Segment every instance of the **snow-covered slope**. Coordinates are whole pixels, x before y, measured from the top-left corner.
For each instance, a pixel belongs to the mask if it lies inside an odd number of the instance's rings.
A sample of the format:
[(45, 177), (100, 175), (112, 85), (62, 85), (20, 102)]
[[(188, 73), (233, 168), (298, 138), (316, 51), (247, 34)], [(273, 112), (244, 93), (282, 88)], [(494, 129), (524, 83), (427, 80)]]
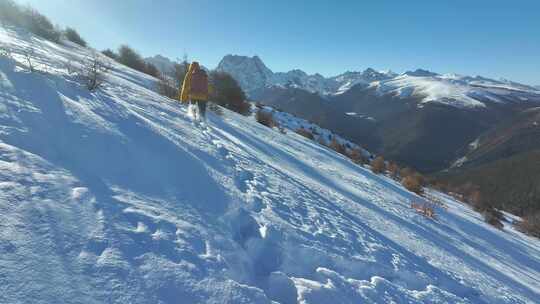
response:
[[(319, 145), (291, 132), (285, 135), (258, 124), (251, 119), (225, 110), (223, 116), (209, 115), (208, 127), (194, 125), (184, 106), (153, 92), (155, 79), (114, 63), (102, 90), (90, 93), (66, 68), (68, 61), (76, 66), (90, 52), (72, 45), (62, 47), (21, 32), (0, 30), (0, 42), (11, 49), (14, 60), (0, 56), (0, 303), (485, 303), (536, 303), (540, 295), (540, 242), (513, 230), (510, 224), (503, 232), (487, 225), (468, 208), (441, 194), (433, 193), (448, 205), (448, 210), (437, 209), (438, 220), (425, 219), (410, 208), (410, 202), (423, 200), (385, 176), (378, 176)], [(33, 45), (32, 63), (42, 72), (28, 73), (22, 53)]]
[(279, 126), (289, 131), (297, 132), (302, 129), (308, 131), (313, 136), (313, 140), (319, 143), (327, 146), (331, 144), (334, 139), (339, 144), (344, 146), (348, 150), (352, 150), (352, 149), (360, 151), (363, 156), (367, 159), (371, 159), (375, 157), (373, 154), (360, 146), (327, 129), (323, 128), (316, 124), (295, 116), (289, 113), (280, 111), (268, 106), (261, 106), (259, 110), (270, 113)]

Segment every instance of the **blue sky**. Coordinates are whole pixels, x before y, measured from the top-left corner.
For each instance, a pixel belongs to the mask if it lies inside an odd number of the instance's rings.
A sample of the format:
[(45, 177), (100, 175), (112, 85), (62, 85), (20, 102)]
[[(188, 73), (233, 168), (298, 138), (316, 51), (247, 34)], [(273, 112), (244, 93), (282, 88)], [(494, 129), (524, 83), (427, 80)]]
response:
[(339, 1), (231, 0), (213, 1), (164, 0), (158, 1), (121, 0), (17, 0), (33, 6), (59, 24), (73, 26), (95, 49), (114, 48), (126, 42), (145, 56), (161, 54), (171, 58), (182, 58), (184, 53), (210, 67), (214, 67), (225, 54), (258, 55), (272, 71), (286, 71), (298, 67), (309, 73), (318, 72), (326, 76), (332, 76), (348, 70), (362, 70), (368, 67), (403, 72), (410, 69), (423, 68), (442, 73), (455, 73), (509, 79), (526, 83), (540, 85), (540, 0), (501, 0), (361, 1)]

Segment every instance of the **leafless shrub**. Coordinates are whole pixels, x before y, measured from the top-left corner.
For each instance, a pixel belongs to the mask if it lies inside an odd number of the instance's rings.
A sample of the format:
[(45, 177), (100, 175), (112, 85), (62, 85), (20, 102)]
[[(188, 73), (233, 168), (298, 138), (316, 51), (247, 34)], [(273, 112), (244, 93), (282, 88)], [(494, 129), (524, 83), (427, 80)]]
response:
[(400, 169), (399, 175), (401, 178), (405, 178), (406, 177), (414, 174), (415, 172), (412, 168), (408, 167), (407, 167)]
[(270, 128), (272, 128), (278, 126), (278, 123), (275, 121), (271, 112), (262, 110), (258, 110), (256, 113), (256, 121)]
[(420, 194), (424, 193), (423, 192), (423, 188), (420, 180), (418, 175), (413, 175), (415, 174), (404, 177), (401, 182), (404, 187), (408, 190), (415, 193)]
[(335, 151), (340, 154), (347, 155), (346, 152), (347, 152), (345, 147), (343, 144), (339, 143), (335, 136), (332, 139), (332, 140), (329, 145), (329, 147)]
[(422, 203), (412, 202), (411, 204), (411, 208), (416, 210), (419, 213), (428, 218), (432, 219), (436, 219), (436, 215), (435, 211), (433, 207), (430, 203), (425, 203), (427, 202)]
[(427, 193), (425, 193), (424, 196), (427, 200), (429, 200), (432, 205), (445, 209), (445, 210), (449, 208), (448, 207), (444, 202), (443, 200), (442, 200), (438, 197), (431, 195), (430, 195)]
[(466, 187), (465, 198), (466, 203), (470, 204), (474, 210), (482, 214), (484, 218), (485, 222), (499, 229), (503, 228), (502, 220), (504, 219), (503, 213), (494, 208), (491, 203), (484, 198), (478, 188), (471, 184)]
[(517, 228), (521, 231), (525, 233), (535, 237), (540, 238), (540, 212), (536, 212), (536, 213), (530, 215), (524, 216), (522, 221), (517, 225)]
[(355, 149), (351, 149), (347, 154), (348, 156), (354, 163), (362, 165), (366, 163), (367, 163), (367, 159), (363, 155), (361, 150), (357, 148), (353, 148)]
[(371, 162), (371, 167), (373, 172), (377, 174), (384, 173), (386, 170), (386, 166), (384, 158), (381, 156), (379, 156), (372, 161)]
[(436, 180), (435, 182), (431, 184), (431, 187), (443, 193), (453, 196), (453, 190), (451, 186), (447, 183), (440, 180)]
[(294, 131), (296, 132), (296, 133), (308, 139), (313, 140), (314, 138), (314, 136), (311, 131), (307, 130), (302, 127)]
[(33, 55), (34, 57), (35, 52), (33, 47), (31, 45), (28, 49), (27, 47), (23, 52), (23, 55), (27, 64), (28, 71), (32, 73), (36, 71), (35, 70), (32, 60)]
[(175, 85), (175, 80), (168, 76), (162, 73), (160, 73), (158, 77), (157, 87), (158, 93), (164, 96), (174, 99), (178, 99), (178, 90)]
[[(408, 190), (418, 193), (422, 193), (420, 192), (415, 191), (420, 187), (420, 189), (428, 184), (425, 177), (421, 174), (413, 169), (409, 167), (407, 167), (400, 170), (399, 171), (399, 175), (402, 179), (402, 183), (405, 187), (409, 186), (412, 188)], [(404, 184), (406, 183), (407, 185)]]
[(390, 175), (390, 177), (391, 177), (396, 180), (399, 178), (399, 166), (393, 161), (388, 164), (387, 168)]
[(110, 65), (108, 61), (103, 61), (97, 53), (93, 53), (92, 55), (88, 57), (84, 63), (81, 71), (80, 76), (84, 84), (85, 84), (89, 91), (94, 91), (100, 87), (103, 83), (110, 69)]
[(491, 206), (482, 211), (482, 214), (484, 217), (485, 222), (499, 229), (503, 228), (502, 220), (504, 219), (503, 213)]

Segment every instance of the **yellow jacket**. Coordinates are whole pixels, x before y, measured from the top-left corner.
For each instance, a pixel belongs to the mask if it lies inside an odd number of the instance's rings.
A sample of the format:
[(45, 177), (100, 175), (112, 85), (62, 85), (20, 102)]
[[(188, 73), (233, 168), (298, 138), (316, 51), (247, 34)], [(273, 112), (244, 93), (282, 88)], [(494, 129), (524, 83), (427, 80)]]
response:
[[(199, 65), (198, 62), (192, 62), (189, 67), (184, 79), (180, 94), (180, 102), (187, 102), (192, 100), (201, 101), (207, 101), (209, 96), (206, 94), (191, 94), (191, 81), (193, 73), (196, 69), (199, 69)], [(208, 93), (211, 94), (212, 88), (209, 83), (208, 88)]]

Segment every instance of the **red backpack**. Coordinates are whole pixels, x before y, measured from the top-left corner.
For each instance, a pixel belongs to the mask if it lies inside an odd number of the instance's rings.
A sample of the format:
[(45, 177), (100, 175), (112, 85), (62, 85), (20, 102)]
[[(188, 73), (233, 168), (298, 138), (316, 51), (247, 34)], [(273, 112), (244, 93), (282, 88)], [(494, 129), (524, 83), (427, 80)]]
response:
[(197, 69), (199, 70), (194, 71), (192, 75), (191, 82), (191, 88), (190, 93), (194, 95), (203, 96), (207, 96), (208, 94), (208, 76), (206, 72), (202, 69)]

